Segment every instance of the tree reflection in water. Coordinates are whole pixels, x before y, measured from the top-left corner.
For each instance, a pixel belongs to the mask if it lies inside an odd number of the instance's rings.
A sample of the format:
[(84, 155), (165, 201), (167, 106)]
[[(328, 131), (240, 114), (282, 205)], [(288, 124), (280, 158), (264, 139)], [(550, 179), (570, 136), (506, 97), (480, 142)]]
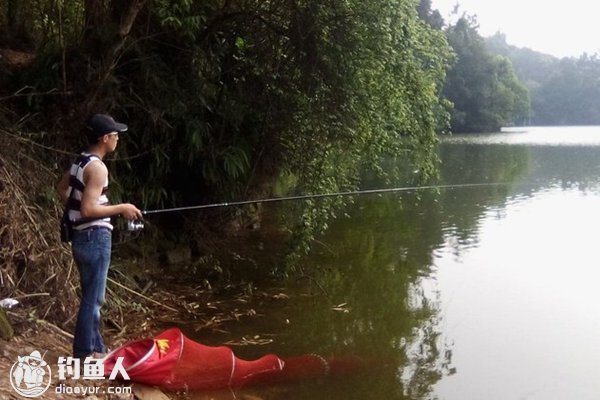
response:
[[(326, 354), (356, 353), (373, 364), (365, 374), (326, 385), (306, 386), (287, 395), (294, 399), (316, 398), (353, 399), (430, 399), (434, 385), (444, 376), (453, 373), (451, 344), (445, 342), (442, 333), (442, 318), (441, 307), (436, 292), (423, 286), (424, 278), (431, 276), (436, 251), (455, 242), (457, 252), (477, 244), (478, 221), (490, 206), (503, 207), (512, 186), (529, 168), (529, 155), (525, 149), (497, 147), (483, 153), (463, 146), (442, 146), (440, 154), (442, 162), (441, 184), (503, 182), (508, 185), (464, 189), (397, 193), (378, 196), (358, 196), (346, 211), (346, 217), (337, 219), (303, 262), (303, 268), (314, 295), (296, 304), (289, 314), (294, 317), (286, 333), (284, 350), (317, 351)], [(382, 182), (371, 182), (370, 187), (381, 187)]]

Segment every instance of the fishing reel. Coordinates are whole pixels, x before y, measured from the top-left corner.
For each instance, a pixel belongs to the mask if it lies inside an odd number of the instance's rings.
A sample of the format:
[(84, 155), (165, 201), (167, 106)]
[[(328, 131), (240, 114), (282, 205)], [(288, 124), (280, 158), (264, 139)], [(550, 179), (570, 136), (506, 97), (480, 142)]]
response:
[(136, 239), (140, 236), (141, 232), (144, 228), (144, 223), (140, 220), (128, 220), (126, 224), (126, 230), (120, 227), (123, 227), (119, 223), (119, 231), (118, 240), (113, 239), (113, 245), (121, 245), (129, 242)]
[(131, 232), (139, 231), (143, 229), (144, 227), (144, 223), (140, 220), (129, 220), (127, 223), (127, 230)]

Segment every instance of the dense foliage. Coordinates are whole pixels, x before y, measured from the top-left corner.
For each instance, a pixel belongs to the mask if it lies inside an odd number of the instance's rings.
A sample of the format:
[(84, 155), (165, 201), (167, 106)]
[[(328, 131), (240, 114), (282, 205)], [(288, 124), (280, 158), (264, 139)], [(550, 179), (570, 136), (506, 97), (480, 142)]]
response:
[(519, 80), (513, 70), (510, 60), (503, 56), (493, 54), (487, 48), (484, 40), (477, 31), (477, 24), (474, 18), (462, 15), (456, 22), (445, 29), (448, 40), (456, 54), (457, 62), (449, 72), (444, 90), (444, 94), (455, 104), (452, 113), (452, 129), (457, 132), (490, 132), (497, 131), (503, 126), (522, 124), (528, 120), (530, 103), (527, 89)]
[(442, 18), (438, 10), (432, 9), (431, 0), (420, 0), (418, 11), (419, 17), (434, 29), (444, 31), (455, 57), (445, 83), (443, 94), (454, 105), (451, 109), (451, 126), (453, 131), (461, 133), (472, 132), (491, 132), (499, 130), (503, 126), (521, 124), (527, 121), (530, 106), (528, 91), (515, 74), (509, 58), (501, 56), (489, 51), (483, 38), (479, 33), (476, 18), (460, 12), (457, 4), (453, 13), (455, 21), (448, 23)]
[[(69, 148), (79, 139), (83, 117), (99, 110), (111, 112), (129, 124), (131, 132), (121, 143), (118, 158), (126, 161), (115, 164), (113, 174), (130, 199), (146, 207), (164, 204), (192, 204), (209, 200), (255, 198), (270, 194), (275, 181), (283, 175), (293, 177), (295, 192), (305, 193), (328, 192), (356, 187), (359, 172), (366, 164), (375, 168), (384, 156), (408, 158), (426, 177), (435, 171), (435, 128), (445, 125), (445, 111), (439, 96), (451, 52), (442, 33), (433, 29), (417, 17), (416, 4), (410, 0), (386, 0), (331, 2), (292, 0), (252, 1), (137, 0), (121, 1), (25, 1), (3, 3), (0, 13), (4, 23), (1, 35), (4, 45), (33, 53), (36, 60), (25, 68), (11, 70), (8, 89), (21, 94), (10, 99), (10, 108), (18, 110), (11, 122), (17, 122), (17, 115), (36, 115), (25, 124), (29, 130), (52, 129), (45, 137), (45, 144)], [(303, 240), (324, 227), (331, 204), (305, 203), (302, 210)]]
[(511, 59), (516, 72), (529, 88), (532, 100), (532, 114), (530, 123), (534, 125), (595, 125), (600, 124), (600, 60), (597, 55), (590, 55), (584, 54), (578, 58), (565, 58), (561, 59), (524, 48), (520, 48), (507, 44), (504, 35), (498, 34), (487, 39), (486, 44), (493, 52), (507, 56)]

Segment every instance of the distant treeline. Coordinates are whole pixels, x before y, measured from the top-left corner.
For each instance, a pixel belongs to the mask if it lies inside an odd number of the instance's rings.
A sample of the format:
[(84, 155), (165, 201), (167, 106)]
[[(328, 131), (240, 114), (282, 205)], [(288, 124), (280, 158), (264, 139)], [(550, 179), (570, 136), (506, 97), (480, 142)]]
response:
[(437, 10), (431, 10), (431, 0), (420, 0), (418, 15), (434, 28), (444, 32), (456, 58), (449, 71), (442, 93), (454, 104), (451, 110), (451, 127), (454, 132), (479, 132), (494, 131), (502, 126), (519, 125), (600, 125), (600, 57), (584, 54), (578, 58), (558, 58), (526, 48), (520, 48), (507, 44), (505, 35), (500, 33), (485, 39), (479, 33), (476, 17), (455, 11), (456, 21), (449, 23), (443, 19)]
[(526, 85), (530, 93), (532, 106), (529, 124), (534, 125), (600, 125), (600, 59), (597, 54), (590, 55), (584, 54), (577, 58), (570, 57), (561, 59), (526, 48), (520, 48), (507, 44), (505, 35), (499, 33), (486, 39), (487, 46), (492, 52), (508, 57), (511, 61), (517, 75)]
[(502, 126), (528, 124), (531, 111), (528, 88), (517, 78), (509, 57), (491, 51), (486, 45), (485, 39), (479, 34), (476, 18), (467, 14), (457, 15), (456, 21), (447, 24), (437, 10), (431, 10), (431, 0), (421, 0), (418, 8), (420, 17), (435, 29), (443, 31), (454, 53), (454, 59), (450, 67), (443, 89), (443, 96), (453, 104), (450, 110), (451, 118), (451, 128), (453, 132), (489, 132), (498, 131)]

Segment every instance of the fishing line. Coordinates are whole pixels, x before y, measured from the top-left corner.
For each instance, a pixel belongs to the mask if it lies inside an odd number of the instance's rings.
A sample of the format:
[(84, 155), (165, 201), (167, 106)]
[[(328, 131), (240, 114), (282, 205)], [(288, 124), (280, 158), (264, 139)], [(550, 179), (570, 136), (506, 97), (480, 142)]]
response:
[(434, 185), (377, 189), (340, 192), (332, 193), (314, 194), (280, 197), (252, 200), (207, 204), (201, 205), (151, 210), (143, 210), (142, 215), (150, 215), (154, 214), (195, 210), (223, 207), (237, 206), (261, 203), (267, 203), (300, 200), (343, 196), (369, 194), (374, 194), (394, 192), (417, 191), (424, 190), (441, 189), (467, 188), (493, 186), (503, 186), (511, 184), (502, 181), (501, 183), (478, 183), (464, 184), (442, 185)]

